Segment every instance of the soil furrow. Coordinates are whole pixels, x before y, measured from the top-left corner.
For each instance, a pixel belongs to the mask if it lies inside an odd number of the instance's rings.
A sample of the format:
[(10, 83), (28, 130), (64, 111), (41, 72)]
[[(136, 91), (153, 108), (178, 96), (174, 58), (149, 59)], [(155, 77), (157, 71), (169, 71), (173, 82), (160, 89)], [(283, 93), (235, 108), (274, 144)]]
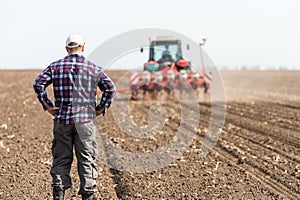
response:
[[(250, 165), (250, 167), (246, 167), (242, 165), (237, 165), (240, 168), (244, 170), (261, 183), (266, 187), (270, 189), (275, 193), (284, 198), (289, 198), (298, 199), (298, 198), (299, 190), (298, 192), (296, 188), (294, 191), (296, 193), (291, 193), (291, 190), (284, 185), (279, 182), (269, 177), (269, 174), (268, 174), (258, 166), (256, 165), (251, 165), (251, 163), (246, 162), (247, 165)], [(237, 155), (232, 151), (223, 146), (218, 146), (222, 149), (217, 152), (219, 153), (226, 158), (234, 165), (236, 165), (235, 159), (231, 159), (233, 158), (237, 159), (237, 162), (240, 157)], [(226, 152), (228, 156), (225, 155)]]
[[(274, 110), (276, 109), (267, 109), (267, 107), (263, 104), (261, 105), (257, 103), (253, 106), (254, 105), (244, 104), (231, 104), (228, 108), (228, 112), (232, 114), (238, 115), (242, 117), (253, 119), (260, 119), (260, 121), (263, 121), (273, 126), (280, 127), (278, 128), (288, 129), (292, 131), (299, 132), (300, 130), (300, 117), (297, 117), (295, 110), (288, 112), (284, 111), (283, 113), (277, 113), (277, 110), (278, 110), (282, 110), (280, 109)], [(258, 108), (253, 109), (255, 105), (258, 105)]]
[(235, 116), (231, 115), (227, 115), (226, 119), (230, 119), (230, 120), (234, 125), (262, 135), (267, 136), (279, 141), (283, 141), (288, 144), (292, 145), (297, 148), (300, 148), (300, 146), (298, 138), (297, 139), (298, 133), (293, 132), (288, 130), (281, 129), (283, 128), (272, 129), (272, 127), (268, 127), (265, 123), (251, 119), (249, 119), (249, 118), (245, 121), (240, 120), (240, 116), (236, 115)]

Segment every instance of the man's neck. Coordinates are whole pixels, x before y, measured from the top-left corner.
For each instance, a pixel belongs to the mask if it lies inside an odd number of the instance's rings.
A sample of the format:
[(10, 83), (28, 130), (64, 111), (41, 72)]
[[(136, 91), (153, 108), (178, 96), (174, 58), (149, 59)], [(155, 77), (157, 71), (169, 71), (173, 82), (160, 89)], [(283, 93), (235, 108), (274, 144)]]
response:
[(84, 54), (81, 52), (71, 52), (73, 53), (69, 53), (69, 55), (77, 55), (82, 56)]

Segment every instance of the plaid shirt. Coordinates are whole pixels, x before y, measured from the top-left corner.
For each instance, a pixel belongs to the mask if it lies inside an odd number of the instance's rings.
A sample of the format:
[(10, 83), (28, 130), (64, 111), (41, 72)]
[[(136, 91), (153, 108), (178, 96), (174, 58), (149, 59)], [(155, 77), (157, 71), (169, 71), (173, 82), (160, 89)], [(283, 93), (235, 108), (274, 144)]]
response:
[[(55, 102), (55, 107), (59, 108), (59, 110), (54, 117), (56, 121), (63, 124), (72, 124), (91, 121), (95, 116), (95, 111), (99, 110), (103, 108), (108, 109), (112, 103), (115, 93), (115, 87), (112, 81), (104, 72), (102, 68), (85, 59), (85, 57), (77, 54), (70, 54), (64, 58), (50, 64), (37, 78), (34, 82), (33, 87), (39, 101), (45, 110), (45, 106), (43, 102), (47, 103), (50, 107), (54, 107), (53, 103), (51, 101), (47, 96), (46, 87), (52, 83), (53, 87)], [(100, 104), (96, 105), (97, 98), (96, 94), (97, 90), (97, 85), (103, 93), (101, 99)]]

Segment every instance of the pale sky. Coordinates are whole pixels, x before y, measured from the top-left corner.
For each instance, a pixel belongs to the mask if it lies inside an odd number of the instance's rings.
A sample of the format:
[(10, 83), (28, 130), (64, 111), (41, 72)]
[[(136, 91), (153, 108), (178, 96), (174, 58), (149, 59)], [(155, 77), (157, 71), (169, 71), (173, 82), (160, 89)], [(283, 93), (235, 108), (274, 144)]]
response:
[(50, 1), (36, 0), (9, 0), (0, 2), (0, 42), (2, 46), (0, 50), (0, 67), (19, 68), (45, 68), (53, 61), (65, 56), (64, 44), (68, 33), (81, 33), (86, 41), (86, 51), (84, 55), (88, 56), (96, 47), (113, 36), (135, 29), (146, 28), (158, 28), (171, 30), (183, 34), (197, 42), (203, 38), (207, 38), (207, 43), (204, 49), (217, 66), (236, 66), (247, 65), (252, 66), (256, 65), (267, 66), (285, 66), (300, 69), (300, 27), (299, 23), (300, 17), (300, 0), (168, 0), (153, 0), (149, 1), (137, 0), (106, 0), (84, 1), (74, 0), (70, 1), (54, 0)]

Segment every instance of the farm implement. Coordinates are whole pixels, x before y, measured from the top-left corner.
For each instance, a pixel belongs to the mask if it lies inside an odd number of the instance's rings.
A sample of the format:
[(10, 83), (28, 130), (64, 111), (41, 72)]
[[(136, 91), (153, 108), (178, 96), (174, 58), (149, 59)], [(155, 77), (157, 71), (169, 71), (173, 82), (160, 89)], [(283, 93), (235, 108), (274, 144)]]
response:
[[(210, 91), (209, 91), (211, 80), (211, 72), (206, 73), (203, 58), (202, 47), (206, 42), (205, 38), (200, 45), (200, 54), (202, 69), (202, 74), (192, 69), (192, 63), (183, 57), (183, 46), (181, 40), (167, 37), (159, 37), (155, 40), (149, 41), (150, 43), (148, 61), (144, 65), (142, 71), (134, 71), (129, 74), (129, 88), (121, 89), (117, 90), (117, 93), (131, 93), (130, 100), (136, 100), (145, 99), (143, 100), (154, 99), (160, 100), (163, 98), (172, 99), (176, 96), (178, 98), (186, 98), (191, 94), (187, 94), (187, 88), (192, 88), (194, 97), (198, 98), (201, 93), (210, 98)], [(144, 49), (143, 47), (139, 50), (143, 53)], [(188, 44), (185, 49), (189, 50)]]

